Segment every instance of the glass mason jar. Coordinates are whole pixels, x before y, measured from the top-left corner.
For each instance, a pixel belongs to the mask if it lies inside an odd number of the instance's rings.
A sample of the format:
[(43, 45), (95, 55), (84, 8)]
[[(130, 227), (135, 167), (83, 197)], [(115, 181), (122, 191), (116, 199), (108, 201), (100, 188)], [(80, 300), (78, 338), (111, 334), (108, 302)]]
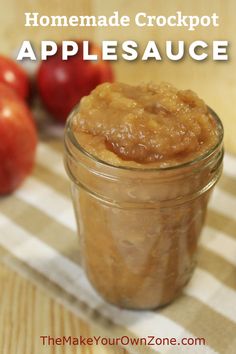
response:
[(69, 117), (65, 132), (65, 166), (71, 181), (73, 203), (77, 221), (83, 266), (91, 283), (101, 296), (109, 302), (122, 308), (139, 309), (151, 309), (167, 304), (179, 294), (184, 286), (190, 279), (196, 263), (196, 254), (198, 241), (204, 222), (209, 197), (222, 172), (223, 148), (223, 129), (221, 121), (216, 114), (212, 111), (219, 133), (219, 137), (216, 146), (194, 160), (177, 166), (155, 169), (142, 169), (113, 166), (91, 155), (80, 146), (73, 133), (72, 124), (78, 110), (78, 106)]

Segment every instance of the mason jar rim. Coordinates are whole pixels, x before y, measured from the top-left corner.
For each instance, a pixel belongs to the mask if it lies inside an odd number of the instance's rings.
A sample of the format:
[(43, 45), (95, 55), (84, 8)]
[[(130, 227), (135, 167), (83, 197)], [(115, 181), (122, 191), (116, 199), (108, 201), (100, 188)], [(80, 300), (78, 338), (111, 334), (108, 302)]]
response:
[(79, 102), (71, 112), (68, 117), (66, 122), (65, 131), (71, 142), (83, 155), (99, 165), (112, 169), (117, 170), (140, 172), (144, 173), (147, 172), (160, 172), (177, 170), (193, 166), (198, 163), (203, 162), (209, 158), (216, 151), (218, 147), (220, 147), (223, 141), (224, 133), (224, 128), (221, 120), (214, 110), (211, 107), (207, 106), (209, 111), (212, 115), (217, 124), (217, 128), (219, 133), (218, 139), (215, 145), (214, 145), (209, 149), (192, 160), (182, 163), (174, 165), (163, 167), (151, 167), (149, 168), (133, 167), (118, 165), (113, 165), (101, 159), (90, 153), (82, 147), (76, 138), (71, 127), (72, 121), (79, 108)]

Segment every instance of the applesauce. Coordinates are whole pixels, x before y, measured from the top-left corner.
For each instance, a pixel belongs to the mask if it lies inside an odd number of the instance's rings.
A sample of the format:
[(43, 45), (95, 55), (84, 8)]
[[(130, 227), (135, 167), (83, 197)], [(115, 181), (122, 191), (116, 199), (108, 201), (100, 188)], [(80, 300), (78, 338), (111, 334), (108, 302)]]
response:
[(191, 90), (178, 90), (169, 84), (146, 84), (135, 86), (119, 83), (106, 83), (98, 86), (89, 96), (84, 97), (68, 119), (65, 135), (65, 164), (72, 183), (72, 193), (79, 234), (83, 265), (90, 280), (97, 291), (108, 301), (122, 308), (149, 309), (167, 304), (177, 296), (191, 277), (196, 261), (197, 245), (205, 217), (208, 200), (213, 187), (220, 177), (223, 157), (223, 127), (217, 115)]

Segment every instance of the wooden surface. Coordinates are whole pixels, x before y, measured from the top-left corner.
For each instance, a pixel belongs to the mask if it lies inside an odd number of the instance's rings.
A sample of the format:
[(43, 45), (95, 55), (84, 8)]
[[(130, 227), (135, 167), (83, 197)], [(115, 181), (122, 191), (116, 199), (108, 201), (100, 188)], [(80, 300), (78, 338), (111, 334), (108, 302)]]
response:
[[(118, 80), (134, 83), (147, 80), (158, 81), (163, 80), (172, 82), (180, 88), (191, 88), (197, 91), (220, 116), (225, 124), (225, 146), (228, 151), (236, 153), (236, 124), (234, 103), (236, 98), (236, 70), (235, 66), (236, 48), (234, 39), (235, 33), (235, 24), (236, 2), (232, 0), (208, 2), (202, 0), (194, 1), (179, 1), (172, 2), (151, 0), (130, 2), (127, 8), (127, 1), (118, 0), (114, 2), (101, 0), (83, 1), (74, 0), (65, 2), (56, 0), (50, 1), (10, 0), (6, 2), (2, 0), (0, 4), (0, 15), (1, 25), (0, 30), (1, 52), (10, 55), (18, 48), (24, 39), (31, 39), (37, 46), (42, 39), (84, 38), (93, 39), (98, 43), (102, 40), (114, 38), (120, 40), (133, 39), (143, 43), (151, 39), (162, 42), (167, 39), (183, 39), (187, 41), (198, 39), (211, 41), (215, 39), (228, 39), (231, 43), (230, 53), (231, 59), (228, 63), (215, 63), (210, 60), (204, 63), (197, 63), (187, 59), (178, 64), (165, 61), (161, 63), (150, 62), (146, 64), (138, 61), (134, 63), (120, 62), (114, 64), (116, 75)], [(85, 353), (126, 353), (124, 349), (108, 347), (91, 347), (66, 349), (62, 347), (41, 347), (39, 336), (43, 334), (84, 336), (95, 335), (97, 330), (90, 324), (76, 316), (59, 304), (54, 296), (33, 284), (21, 274), (9, 268), (6, 264), (0, 263), (0, 354), (6, 354)], [(194, 32), (183, 30), (174, 31), (173, 29), (157, 30), (157, 28), (148, 28), (141, 30), (135, 27), (124, 29), (100, 29), (88, 28), (81, 31), (77, 28), (69, 29), (56, 29), (34, 28), (28, 29), (24, 27), (24, 12), (38, 11), (42, 14), (74, 14), (78, 15), (87, 14), (103, 14), (108, 15), (117, 9), (123, 14), (133, 15), (139, 11), (145, 11), (151, 14), (162, 14), (166, 15), (181, 10), (189, 14), (209, 14), (216, 12), (221, 16), (220, 27), (216, 29), (200, 29)]]
[(46, 335), (57, 337), (69, 336), (76, 337), (80, 336), (87, 337), (98, 336), (102, 333), (94, 326), (74, 315), (45, 292), (7, 266), (0, 263), (0, 340), (0, 354), (48, 354), (52, 353), (59, 354), (125, 354), (127, 350), (117, 347), (101, 346), (84, 346), (80, 347), (76, 346), (43, 346), (39, 336)]

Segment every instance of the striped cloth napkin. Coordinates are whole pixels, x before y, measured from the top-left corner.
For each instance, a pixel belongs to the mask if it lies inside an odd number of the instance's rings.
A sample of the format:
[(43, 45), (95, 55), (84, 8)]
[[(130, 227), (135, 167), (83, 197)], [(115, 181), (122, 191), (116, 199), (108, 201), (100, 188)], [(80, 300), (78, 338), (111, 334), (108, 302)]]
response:
[(204, 228), (200, 243), (198, 265), (190, 282), (184, 290), (183, 295), (167, 307), (154, 311), (136, 311), (120, 310), (104, 302), (91, 287), (80, 265), (79, 245), (76, 234), (76, 229), (69, 189), (69, 182), (64, 170), (62, 153), (63, 147), (62, 140), (54, 137), (39, 142), (36, 166), (32, 175), (13, 195), (0, 199), (0, 247), (11, 256), (9, 262), (17, 264), (16, 271), (26, 272), (32, 280), (48, 289), (52, 288), (57, 299), (79, 316), (95, 323), (103, 330), (107, 337), (119, 337), (124, 334), (133, 337), (144, 337), (152, 335), (159, 337), (174, 337), (178, 338), (189, 337), (204, 337), (207, 345), (199, 347), (187, 346), (175, 348), (167, 346), (137, 347), (129, 347), (130, 352), (139, 353), (159, 352), (164, 353), (212, 353), (235, 354), (236, 350), (236, 158), (230, 155), (225, 155), (224, 173), (211, 199), (206, 226)]

